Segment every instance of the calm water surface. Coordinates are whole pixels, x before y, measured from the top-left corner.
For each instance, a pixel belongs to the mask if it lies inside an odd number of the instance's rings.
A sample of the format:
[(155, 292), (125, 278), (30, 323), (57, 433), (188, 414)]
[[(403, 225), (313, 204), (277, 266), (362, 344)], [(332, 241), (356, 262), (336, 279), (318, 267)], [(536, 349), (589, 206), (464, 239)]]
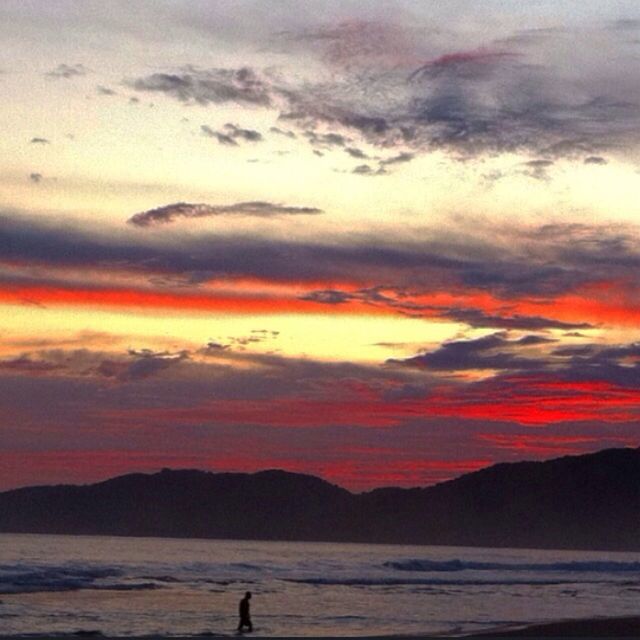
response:
[(106, 635), (193, 635), (206, 633), (235, 634), (238, 601), (246, 590), (253, 591), (252, 614), (256, 635), (378, 635), (400, 633), (458, 633), (506, 625), (568, 618), (637, 614), (640, 597), (640, 553), (580, 552), (341, 544), (252, 542), (102, 537), (83, 537), (0, 534), (0, 634), (71, 633), (96, 629)]

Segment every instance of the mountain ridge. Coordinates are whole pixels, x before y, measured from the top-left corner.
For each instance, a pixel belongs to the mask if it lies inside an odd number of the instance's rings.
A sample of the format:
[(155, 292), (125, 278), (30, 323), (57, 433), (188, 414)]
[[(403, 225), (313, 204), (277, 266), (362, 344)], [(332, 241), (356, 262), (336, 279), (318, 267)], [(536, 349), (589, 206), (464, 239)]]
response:
[(480, 546), (625, 550), (640, 550), (640, 448), (618, 448), (548, 460), (499, 463), (431, 486), (410, 488), (382, 487), (357, 494), (315, 476), (273, 469), (252, 473), (217, 473), (193, 469), (163, 470), (154, 474), (130, 473), (92, 484), (24, 487), (0, 493), (0, 532), (250, 539)]

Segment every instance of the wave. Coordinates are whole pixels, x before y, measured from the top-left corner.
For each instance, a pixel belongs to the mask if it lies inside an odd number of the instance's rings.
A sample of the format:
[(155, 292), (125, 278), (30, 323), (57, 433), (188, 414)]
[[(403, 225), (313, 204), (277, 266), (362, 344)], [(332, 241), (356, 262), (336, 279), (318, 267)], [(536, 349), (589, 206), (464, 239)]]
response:
[(114, 567), (91, 567), (71, 565), (52, 566), (15, 564), (17, 565), (0, 565), (0, 595), (27, 593), (73, 591), (85, 589), (126, 591), (155, 589), (159, 588), (157, 584), (148, 582), (132, 582), (117, 580), (123, 576), (123, 572), (119, 569)]
[[(544, 586), (553, 585), (572, 584), (576, 581), (560, 579), (555, 580), (545, 579), (534, 580), (526, 579), (498, 579), (478, 580), (470, 579), (466, 580), (415, 578), (327, 578), (315, 577), (311, 578), (284, 578), (283, 581), (288, 582), (318, 586), (354, 586), (358, 587), (379, 586), (494, 586), (517, 585), (533, 585)], [(607, 580), (591, 581), (589, 583), (607, 583)]]
[(640, 572), (640, 562), (592, 561), (584, 561), (545, 563), (507, 563), (466, 561), (458, 559), (439, 561), (424, 559), (412, 559), (399, 561), (390, 561), (383, 564), (385, 568), (401, 571), (416, 572), (445, 572), (474, 571), (509, 571), (532, 572), (582, 572), (597, 573)]

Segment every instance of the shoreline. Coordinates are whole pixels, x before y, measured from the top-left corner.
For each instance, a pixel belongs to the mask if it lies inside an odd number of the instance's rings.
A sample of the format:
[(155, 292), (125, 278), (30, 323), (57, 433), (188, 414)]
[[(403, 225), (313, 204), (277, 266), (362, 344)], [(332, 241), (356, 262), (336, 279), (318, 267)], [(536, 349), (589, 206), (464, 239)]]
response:
[[(495, 628), (468, 634), (460, 633), (452, 635), (404, 634), (377, 636), (342, 636), (361, 640), (405, 640), (423, 638), (427, 640), (435, 640), (453, 638), (461, 639), (484, 638), (613, 638), (640, 638), (640, 614), (636, 616), (573, 619)], [(0, 640), (21, 640), (72, 639), (125, 640), (184, 640), (244, 637), (253, 640), (261, 638), (293, 638), (297, 636), (262, 636), (250, 634), (202, 634), (187, 636), (167, 636), (155, 635), (133, 636), (107, 636), (97, 631), (76, 631), (78, 632), (51, 634), (41, 633), (10, 635), (0, 634)], [(333, 636), (315, 636), (319, 638), (328, 638)], [(309, 639), (314, 636), (304, 636)]]
[(588, 618), (564, 620), (497, 628), (456, 637), (469, 638), (508, 638), (512, 637), (572, 638), (640, 638), (640, 614), (636, 616), (598, 618)]

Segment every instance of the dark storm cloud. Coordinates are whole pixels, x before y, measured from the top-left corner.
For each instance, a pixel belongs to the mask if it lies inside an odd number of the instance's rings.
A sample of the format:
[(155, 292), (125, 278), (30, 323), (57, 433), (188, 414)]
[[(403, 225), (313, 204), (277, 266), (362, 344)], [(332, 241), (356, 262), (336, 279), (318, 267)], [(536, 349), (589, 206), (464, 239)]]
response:
[(61, 63), (54, 69), (44, 74), (48, 77), (70, 79), (75, 77), (87, 75), (88, 69), (79, 63), (70, 65), (69, 64)]
[(141, 227), (148, 227), (160, 224), (166, 224), (181, 218), (199, 218), (221, 216), (240, 216), (266, 218), (299, 215), (318, 215), (324, 212), (320, 209), (313, 207), (300, 207), (260, 201), (239, 202), (231, 205), (217, 205), (182, 203), (175, 203), (136, 214), (128, 220), (130, 224)]

